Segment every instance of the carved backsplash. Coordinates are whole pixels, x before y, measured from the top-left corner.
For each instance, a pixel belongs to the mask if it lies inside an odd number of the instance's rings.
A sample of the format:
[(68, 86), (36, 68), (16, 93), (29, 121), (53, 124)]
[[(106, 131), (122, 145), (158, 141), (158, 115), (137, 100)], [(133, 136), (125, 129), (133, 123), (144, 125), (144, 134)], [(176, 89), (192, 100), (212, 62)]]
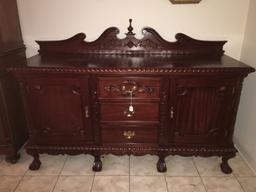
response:
[(119, 29), (115, 27), (111, 27), (105, 30), (100, 37), (96, 40), (92, 42), (85, 42), (86, 35), (84, 33), (80, 33), (74, 36), (69, 39), (58, 41), (36, 41), (40, 46), (39, 52), (41, 55), (62, 54), (75, 54), (98, 55), (96, 54), (105, 55), (114, 55), (135, 56), (166, 55), (174, 57), (190, 57), (219, 58), (224, 54), (223, 46), (227, 41), (203, 41), (194, 39), (184, 34), (180, 33), (176, 34), (176, 42), (169, 42), (163, 39), (154, 29), (147, 27), (142, 29), (143, 38), (139, 39), (135, 38), (135, 33), (133, 33), (132, 21), (133, 20), (129, 19), (130, 24), (125, 38), (121, 39), (116, 36), (119, 34)]

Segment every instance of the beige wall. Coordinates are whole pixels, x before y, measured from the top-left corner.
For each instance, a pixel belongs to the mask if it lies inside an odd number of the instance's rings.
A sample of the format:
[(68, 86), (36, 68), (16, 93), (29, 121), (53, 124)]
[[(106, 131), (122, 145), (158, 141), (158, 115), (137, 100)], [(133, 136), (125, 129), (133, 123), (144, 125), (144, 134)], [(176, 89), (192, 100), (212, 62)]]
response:
[[(252, 167), (256, 170), (256, 73), (250, 74), (244, 83), (244, 88), (242, 94), (240, 106), (238, 116), (236, 127), (235, 138), (235, 142), (239, 149)], [(251, 0), (248, 18), (243, 46), (242, 51), (241, 60), (252, 66), (256, 68), (256, 8), (256, 0)]]
[(227, 54), (239, 59), (240, 56), (248, 8), (249, 0), (202, 0), (201, 4), (193, 5), (173, 5), (167, 0), (18, 0), (18, 4), (24, 40), (27, 47), (28, 56), (36, 55), (38, 47), (34, 42), (36, 40), (59, 39), (67, 38), (79, 32), (85, 32), (87, 35), (87, 40), (95, 40), (108, 26), (116, 26), (120, 28), (122, 34), (126, 32), (129, 18), (133, 18), (135, 31), (139, 34), (142, 27), (146, 26), (150, 26), (156, 29), (162, 36), (168, 40), (174, 40), (174, 35), (178, 32), (182, 32), (196, 38), (218, 40), (228, 40), (229, 42), (225, 47)]

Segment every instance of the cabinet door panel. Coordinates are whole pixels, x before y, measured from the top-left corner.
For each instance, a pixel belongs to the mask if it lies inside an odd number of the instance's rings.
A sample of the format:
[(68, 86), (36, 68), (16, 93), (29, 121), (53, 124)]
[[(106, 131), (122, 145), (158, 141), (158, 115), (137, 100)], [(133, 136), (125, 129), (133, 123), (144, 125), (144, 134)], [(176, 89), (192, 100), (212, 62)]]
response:
[(6, 144), (6, 136), (5, 135), (3, 126), (1, 116), (0, 119), (0, 146), (1, 146), (5, 144)]
[(89, 110), (87, 93), (88, 79), (70, 78), (63, 79), (59, 78), (53, 79), (49, 78), (45, 79), (33, 79), (29, 85), (29, 101), (31, 113), (33, 121), (33, 131), (35, 134), (36, 142), (44, 143), (47, 139), (47, 143), (59, 143), (61, 142), (70, 144), (85, 140), (91, 140), (91, 128), (88, 114)]
[(187, 143), (222, 143), (219, 141), (225, 141), (225, 137), (229, 136), (228, 135), (229, 125), (228, 113), (230, 112), (232, 101), (232, 80), (228, 80), (224, 79), (220, 80), (216, 79), (192, 79), (188, 79), (178, 80), (176, 84), (175, 101), (175, 125), (174, 138), (176, 142)]

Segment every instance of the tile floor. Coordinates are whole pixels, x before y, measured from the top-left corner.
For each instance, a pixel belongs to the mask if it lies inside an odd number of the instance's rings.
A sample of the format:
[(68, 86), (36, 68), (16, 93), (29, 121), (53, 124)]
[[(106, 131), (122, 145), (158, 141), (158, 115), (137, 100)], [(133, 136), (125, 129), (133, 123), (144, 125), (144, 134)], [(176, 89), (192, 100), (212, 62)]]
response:
[(230, 163), (234, 170), (233, 175), (226, 175), (221, 172), (219, 168), (220, 159), (216, 157), (208, 158), (187, 158), (176, 156), (171, 156), (166, 159), (168, 170), (165, 174), (156, 172), (156, 167), (157, 157), (148, 155), (140, 157), (128, 156), (124, 156), (118, 157), (111, 155), (106, 156), (102, 159), (103, 163), (103, 171), (98, 173), (92, 172), (91, 167), (93, 163), (93, 159), (90, 155), (68, 156), (57, 156), (41, 155), (42, 167), (37, 171), (32, 171), (28, 170), (28, 166), (32, 159), (23, 151), (21, 151), (22, 157), (18, 164), (12, 165), (5, 162), (0, 155), (0, 192), (94, 192), (186, 192), (256, 192), (256, 177), (254, 174), (243, 161), (239, 155), (230, 161)]

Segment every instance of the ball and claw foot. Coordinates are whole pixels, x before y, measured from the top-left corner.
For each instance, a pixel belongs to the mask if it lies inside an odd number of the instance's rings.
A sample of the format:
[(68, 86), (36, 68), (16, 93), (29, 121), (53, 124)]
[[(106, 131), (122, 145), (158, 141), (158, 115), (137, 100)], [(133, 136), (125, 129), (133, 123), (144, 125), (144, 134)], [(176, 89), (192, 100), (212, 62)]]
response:
[(40, 161), (38, 156), (34, 157), (34, 159), (31, 164), (30, 163), (29, 169), (35, 171), (33, 170), (38, 170), (39, 169), (41, 165), (41, 161)]
[(233, 171), (231, 167), (230, 167), (228, 163), (221, 163), (220, 167), (221, 167), (222, 172), (226, 174), (231, 174)]
[(167, 171), (167, 169), (166, 164), (164, 160), (159, 160), (157, 163), (157, 168), (158, 172), (159, 172), (163, 173)]
[(19, 155), (18, 153), (13, 155), (7, 156), (6, 155), (5, 161), (12, 164), (16, 164), (17, 162), (20, 158), (20, 153)]
[(101, 161), (99, 162), (94, 162), (94, 164), (92, 168), (94, 172), (100, 172), (102, 169), (102, 162)]
[(223, 173), (227, 174), (231, 174), (233, 171), (231, 167), (229, 166), (228, 161), (229, 159), (233, 157), (234, 156), (229, 156), (231, 157), (222, 157), (222, 164), (221, 162), (220, 167)]
[(102, 169), (102, 162), (100, 158), (100, 156), (95, 156), (94, 164), (93, 165), (92, 170), (95, 172), (100, 172)]

